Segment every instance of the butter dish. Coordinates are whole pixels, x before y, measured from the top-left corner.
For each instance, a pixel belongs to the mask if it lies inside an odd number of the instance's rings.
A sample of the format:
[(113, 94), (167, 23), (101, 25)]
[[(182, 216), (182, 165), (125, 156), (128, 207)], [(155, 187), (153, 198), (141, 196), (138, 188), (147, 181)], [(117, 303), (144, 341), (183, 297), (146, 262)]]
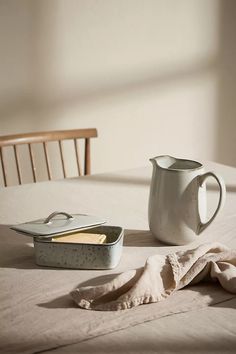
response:
[[(120, 260), (122, 252), (124, 229), (119, 226), (104, 225), (106, 221), (100, 218), (94, 216), (81, 214), (69, 214), (65, 212), (54, 212), (45, 219), (36, 220), (10, 227), (18, 233), (33, 237), (35, 253), (35, 258), (36, 264), (42, 266), (78, 269), (111, 269), (116, 267)], [(70, 237), (74, 234), (78, 235), (81, 231), (84, 234), (80, 241), (76, 242), (75, 239)]]

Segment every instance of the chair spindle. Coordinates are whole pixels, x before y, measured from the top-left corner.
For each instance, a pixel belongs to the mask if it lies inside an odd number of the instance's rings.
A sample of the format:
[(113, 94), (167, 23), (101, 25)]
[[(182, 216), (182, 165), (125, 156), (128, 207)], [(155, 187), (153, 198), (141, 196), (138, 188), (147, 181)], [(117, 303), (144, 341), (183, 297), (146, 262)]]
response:
[(3, 150), (0, 146), (0, 157), (2, 170), (3, 178), (4, 185), (6, 188), (7, 184), (7, 178), (5, 166), (3, 156), (3, 151), (1, 150)]
[(31, 144), (28, 144), (29, 153), (30, 157), (31, 167), (32, 167), (33, 181), (35, 182), (37, 181), (36, 174), (36, 170), (34, 157)]
[(66, 174), (65, 165), (63, 153), (62, 146), (62, 142), (63, 141), (59, 140), (59, 144), (60, 154), (62, 165), (63, 174), (64, 178), (66, 178)]
[(77, 167), (78, 171), (78, 175), (81, 176), (81, 170), (79, 156), (79, 151), (78, 146), (77, 139), (74, 139), (74, 144), (76, 156)]
[(84, 170), (84, 174), (86, 175), (90, 174), (91, 170), (90, 163), (90, 140), (91, 139), (87, 138), (85, 140), (85, 153)]
[(48, 152), (47, 143), (45, 142), (43, 142), (44, 151), (46, 163), (47, 171), (49, 180), (53, 179), (52, 178), (51, 172), (49, 159)]
[(17, 173), (18, 179), (20, 185), (22, 184), (22, 180), (20, 168), (19, 162), (18, 149), (16, 145), (13, 145), (14, 153), (16, 164)]

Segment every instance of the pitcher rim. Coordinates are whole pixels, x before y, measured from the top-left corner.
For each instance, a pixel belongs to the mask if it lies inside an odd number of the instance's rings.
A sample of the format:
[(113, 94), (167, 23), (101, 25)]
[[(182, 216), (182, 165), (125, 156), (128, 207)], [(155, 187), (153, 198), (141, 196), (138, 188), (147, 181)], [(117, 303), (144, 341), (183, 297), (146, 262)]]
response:
[(175, 159), (179, 161), (183, 161), (196, 163), (199, 166), (192, 168), (183, 169), (173, 168), (166, 168), (161, 166), (157, 164), (158, 168), (161, 168), (159, 169), (175, 172), (180, 172), (195, 171), (200, 169), (204, 167), (203, 164), (198, 161), (189, 159), (180, 158), (176, 158), (172, 156), (168, 155), (159, 155), (149, 159), (151, 162), (157, 158), (166, 157), (170, 157)]

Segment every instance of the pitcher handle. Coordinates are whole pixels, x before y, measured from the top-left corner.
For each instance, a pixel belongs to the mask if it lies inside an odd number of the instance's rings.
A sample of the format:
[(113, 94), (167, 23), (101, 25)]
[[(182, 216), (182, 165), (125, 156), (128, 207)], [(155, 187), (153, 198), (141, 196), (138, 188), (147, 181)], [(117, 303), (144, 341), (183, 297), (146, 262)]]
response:
[(217, 182), (219, 186), (219, 192), (220, 192), (218, 204), (216, 209), (214, 213), (210, 219), (208, 221), (204, 222), (200, 221), (198, 232), (198, 234), (199, 234), (208, 227), (215, 218), (219, 211), (223, 208), (225, 201), (226, 195), (226, 191), (225, 184), (221, 176), (214, 172), (208, 172), (201, 175), (199, 177), (199, 185), (202, 186), (205, 181), (208, 177), (213, 177)]

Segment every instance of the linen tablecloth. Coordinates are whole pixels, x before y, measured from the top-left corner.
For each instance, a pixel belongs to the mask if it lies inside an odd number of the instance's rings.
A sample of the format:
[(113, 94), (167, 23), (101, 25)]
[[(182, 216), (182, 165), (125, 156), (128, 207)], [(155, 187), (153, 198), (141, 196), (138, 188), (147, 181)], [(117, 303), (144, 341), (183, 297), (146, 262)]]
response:
[[(235, 296), (226, 292), (216, 284), (200, 284), (179, 291), (171, 297), (160, 303), (145, 305), (129, 310), (114, 312), (102, 312), (88, 311), (77, 308), (68, 293), (79, 284), (96, 284), (107, 281), (115, 274), (143, 265), (148, 256), (156, 254), (165, 254), (189, 247), (169, 247), (157, 242), (148, 230), (147, 219), (147, 205), (151, 172), (150, 167), (129, 171), (54, 182), (45, 182), (17, 187), (9, 187), (0, 191), (0, 243), (1, 285), (0, 296), (1, 316), (0, 331), (1, 335), (0, 350), (4, 353), (22, 353), (51, 352), (60, 353), (77, 351), (86, 352), (115, 352), (122, 349), (124, 353), (139, 352), (171, 352), (170, 345), (176, 343), (175, 353), (184, 349), (189, 353), (206, 348), (211, 349), (212, 342), (211, 338), (219, 342), (217, 348), (224, 352), (232, 352), (235, 344), (235, 305)], [(85, 213), (107, 217), (109, 225), (122, 225), (125, 229), (123, 254), (119, 266), (113, 270), (101, 271), (53, 269), (36, 266), (34, 262), (34, 252), (31, 241), (28, 237), (20, 235), (9, 229), (10, 225), (47, 216), (54, 210), (62, 210), (71, 213)], [(235, 236), (236, 224), (236, 169), (216, 164), (207, 164), (223, 175), (228, 188), (226, 205), (221, 215), (191, 246), (192, 247), (204, 242), (219, 241), (229, 247), (236, 248)], [(216, 186), (209, 185), (209, 205), (217, 198)], [(191, 333), (190, 339), (186, 333)], [(126, 340), (126, 346), (121, 339)], [(154, 337), (158, 339), (155, 344)]]

